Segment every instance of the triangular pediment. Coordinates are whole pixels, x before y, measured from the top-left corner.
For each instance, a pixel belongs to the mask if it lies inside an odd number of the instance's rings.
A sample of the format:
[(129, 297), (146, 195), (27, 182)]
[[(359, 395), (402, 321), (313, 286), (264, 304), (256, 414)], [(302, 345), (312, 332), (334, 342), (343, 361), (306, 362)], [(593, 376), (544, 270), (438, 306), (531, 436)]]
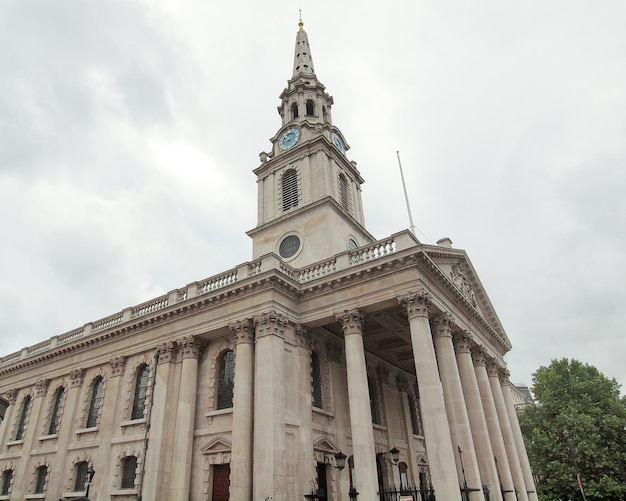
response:
[(323, 436), (314, 441), (313, 446), (314, 450), (317, 451), (332, 453), (337, 452), (339, 449), (334, 441), (330, 438), (326, 436)]
[(425, 245), (423, 249), (428, 258), (436, 265), (441, 274), (441, 278), (446, 280), (449, 288), (458, 296), (463, 299), (467, 306), (475, 310), (480, 316), (498, 335), (506, 346), (507, 351), (511, 348), (511, 344), (499, 319), (485, 289), (482, 284), (475, 269), (464, 250), (441, 246), (429, 246)]
[(200, 449), (203, 454), (212, 454), (222, 452), (230, 452), (232, 448), (232, 444), (229, 438), (222, 436), (216, 436), (210, 440), (204, 445)]

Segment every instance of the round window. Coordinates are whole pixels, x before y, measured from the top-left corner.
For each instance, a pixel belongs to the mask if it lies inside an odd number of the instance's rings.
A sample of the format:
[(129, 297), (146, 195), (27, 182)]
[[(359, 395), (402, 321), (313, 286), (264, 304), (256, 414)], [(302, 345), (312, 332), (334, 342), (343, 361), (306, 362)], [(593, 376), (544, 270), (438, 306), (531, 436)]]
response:
[(285, 238), (281, 241), (279, 248), (279, 252), (282, 258), (288, 258), (294, 256), (298, 251), (300, 247), (300, 238), (295, 235), (290, 235)]

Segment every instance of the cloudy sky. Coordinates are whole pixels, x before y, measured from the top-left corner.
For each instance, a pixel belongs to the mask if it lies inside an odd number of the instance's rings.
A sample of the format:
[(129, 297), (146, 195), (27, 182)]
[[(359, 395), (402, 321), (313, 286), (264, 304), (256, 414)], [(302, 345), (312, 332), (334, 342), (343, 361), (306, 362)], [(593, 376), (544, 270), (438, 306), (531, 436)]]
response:
[(596, 366), (626, 386), (626, 196), (626, 3), (621, 0), (590, 1), (570, 0), (495, 0), (289, 1), (110, 0), (2, 0), (0, 10), (0, 355), (5, 355), (251, 259), (251, 242), (244, 232), (256, 225), (256, 179), (252, 171), (281, 123), (275, 107), (291, 73), (299, 7), (303, 15), (318, 76), (335, 99), (333, 121), (344, 132), (364, 179), (363, 194), (367, 226), (378, 239), (409, 227), (396, 158), (400, 150), (419, 239), (428, 244), (446, 236), (468, 252), (514, 346), (507, 359), (514, 383), (531, 383), (531, 373), (554, 358), (570, 357)]

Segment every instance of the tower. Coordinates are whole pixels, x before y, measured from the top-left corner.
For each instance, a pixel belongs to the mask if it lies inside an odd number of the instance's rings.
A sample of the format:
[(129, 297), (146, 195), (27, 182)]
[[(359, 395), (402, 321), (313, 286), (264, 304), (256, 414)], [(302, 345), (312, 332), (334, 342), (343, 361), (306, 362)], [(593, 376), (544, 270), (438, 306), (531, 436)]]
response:
[(278, 109), (282, 123), (277, 133), (271, 138), (272, 148), (270, 153), (260, 153), (261, 165), (254, 170), (258, 184), (258, 224), (247, 233), (253, 240), (253, 259), (273, 252), (295, 267), (301, 267), (374, 241), (373, 236), (365, 229), (360, 186), (364, 182), (354, 162), (347, 158), (348, 143), (339, 129), (333, 125), (331, 109), (334, 101), (316, 75), (307, 34), (300, 19), (296, 39), (292, 77), (280, 96), (281, 103)]

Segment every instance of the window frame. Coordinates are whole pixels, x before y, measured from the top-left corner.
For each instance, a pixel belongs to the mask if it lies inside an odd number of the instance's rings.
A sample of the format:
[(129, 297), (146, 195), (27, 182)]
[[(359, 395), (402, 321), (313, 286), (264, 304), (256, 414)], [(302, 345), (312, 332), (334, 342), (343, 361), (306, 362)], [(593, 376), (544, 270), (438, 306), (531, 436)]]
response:
[(98, 426), (98, 422), (104, 396), (104, 378), (101, 376), (97, 376), (92, 382), (89, 400), (89, 407), (88, 409), (85, 427), (88, 428), (93, 428)]
[(35, 484), (33, 492), (35, 494), (41, 494), (45, 493), (47, 481), (48, 474), (48, 470), (49, 470), (47, 465), (41, 465), (36, 468), (35, 473)]
[(132, 420), (145, 418), (145, 410), (148, 394), (150, 375), (150, 367), (146, 364), (141, 364), (136, 372), (134, 384), (133, 400), (130, 418)]
[[(136, 486), (138, 458), (134, 455), (130, 455), (123, 458), (121, 462), (121, 472), (120, 489), (134, 489)], [(132, 466), (132, 473), (131, 470), (131, 464)]]
[(53, 435), (58, 433), (58, 431), (61, 419), (63, 406), (65, 395), (65, 389), (63, 386), (59, 386), (54, 394), (52, 407), (47, 431), (47, 435)]
[(236, 368), (235, 353), (230, 349), (226, 349), (221, 352), (217, 362), (216, 387), (215, 410), (229, 409), (233, 407), (234, 395), (234, 380)]
[(32, 405), (32, 396), (27, 394), (22, 401), (21, 412), (17, 424), (14, 436), (14, 441), (19, 441), (23, 440), (25, 435), (28, 422), (28, 419)]

